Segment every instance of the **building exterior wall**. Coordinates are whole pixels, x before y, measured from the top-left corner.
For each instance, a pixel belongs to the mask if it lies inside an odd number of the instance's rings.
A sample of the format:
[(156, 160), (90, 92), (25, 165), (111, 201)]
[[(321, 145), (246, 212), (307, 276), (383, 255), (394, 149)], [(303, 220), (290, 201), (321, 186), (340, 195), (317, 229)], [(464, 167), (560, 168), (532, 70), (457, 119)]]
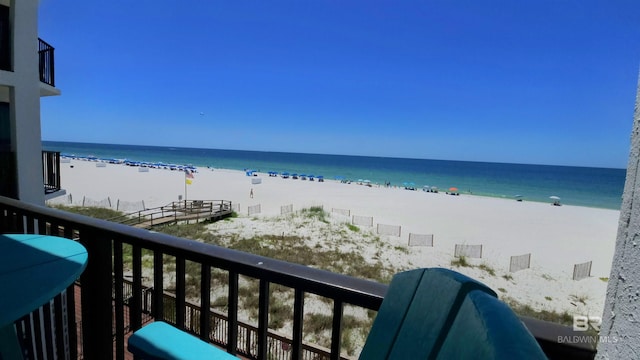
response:
[(40, 113), (40, 85), (38, 65), (38, 0), (10, 0), (10, 7), (11, 27), (10, 32), (12, 47), (12, 71), (0, 70), (0, 87), (8, 90), (0, 92), (1, 101), (10, 103), (11, 143), (11, 148), (15, 161), (15, 167), (17, 183), (17, 198), (26, 202), (38, 204), (44, 204), (44, 197), (42, 167)]
[(640, 352), (640, 178), (637, 174), (640, 170), (640, 82), (639, 80), (635, 108), (634, 122), (631, 139), (631, 148), (620, 216), (616, 245), (608, 287), (600, 334), (601, 338), (597, 355), (597, 359), (638, 359)]

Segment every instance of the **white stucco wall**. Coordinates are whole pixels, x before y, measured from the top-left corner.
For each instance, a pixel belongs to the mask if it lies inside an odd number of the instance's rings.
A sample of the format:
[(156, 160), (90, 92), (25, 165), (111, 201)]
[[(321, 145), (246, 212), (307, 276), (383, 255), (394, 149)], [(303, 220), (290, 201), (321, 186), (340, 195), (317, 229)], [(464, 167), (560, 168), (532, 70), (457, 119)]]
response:
[(640, 188), (640, 178), (637, 173), (640, 169), (640, 82), (639, 80), (635, 107), (635, 111), (631, 142), (631, 148), (623, 197), (615, 252), (607, 290), (607, 294), (600, 334), (601, 341), (598, 347), (597, 359), (640, 359)]
[(38, 0), (11, 0), (10, 4), (13, 21), (13, 27), (11, 33), (13, 40), (13, 71), (0, 71), (0, 85), (9, 87), (9, 101), (11, 105), (11, 118), (13, 138), (13, 149), (16, 153), (18, 188), (18, 198), (24, 201), (37, 204), (44, 204), (44, 194), (42, 170), (40, 115), (40, 85), (38, 69)]

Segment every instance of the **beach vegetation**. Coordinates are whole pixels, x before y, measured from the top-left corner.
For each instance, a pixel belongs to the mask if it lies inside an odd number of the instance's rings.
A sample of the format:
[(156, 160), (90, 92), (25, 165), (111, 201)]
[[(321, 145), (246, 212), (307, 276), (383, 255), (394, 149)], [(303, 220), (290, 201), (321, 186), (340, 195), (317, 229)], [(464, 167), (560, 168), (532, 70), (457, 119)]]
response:
[(301, 212), (303, 216), (309, 219), (315, 219), (324, 223), (329, 223), (327, 219), (328, 215), (328, 213), (320, 206), (313, 206), (309, 208), (302, 209)]
[(485, 263), (481, 263), (483, 264), (478, 265), (478, 268), (484, 271), (489, 274), (489, 275), (494, 276), (496, 275), (495, 271), (492, 267)]
[(464, 256), (460, 256), (460, 257), (452, 259), (451, 261), (451, 265), (457, 267), (472, 267), (472, 265), (468, 262), (466, 257)]
[(599, 279), (604, 282), (608, 282), (609, 280), (609, 278), (607, 277), (600, 277)]
[(552, 301), (552, 297), (549, 296), (545, 296), (545, 299), (548, 301)]
[[(353, 337), (359, 335), (354, 329), (370, 329), (374, 320), (358, 318), (352, 315), (346, 315), (343, 317), (341, 341), (342, 351), (345, 351), (349, 355), (354, 355), (356, 348)], [(315, 333), (319, 341), (319, 345), (327, 347), (330, 346), (330, 339), (326, 336), (321, 336), (325, 333), (331, 332), (333, 317), (330, 315), (314, 313), (305, 314), (303, 326), (306, 332)]]
[(508, 291), (504, 288), (498, 288), (499, 291), (505, 293)]
[(348, 229), (352, 231), (353, 232), (359, 232), (360, 230), (361, 229), (357, 226), (350, 223), (347, 223), (346, 225)]
[(543, 274), (542, 277), (542, 278), (546, 280), (551, 281), (556, 280), (553, 277), (547, 274)]
[(505, 280), (509, 281), (513, 280), (513, 276), (510, 274), (505, 274), (502, 276)]
[(122, 212), (106, 208), (92, 207), (71, 206), (63, 205), (53, 205), (49, 207), (51, 207), (59, 210), (82, 215), (100, 219), (107, 220), (122, 216), (125, 214)]
[(569, 296), (569, 299), (574, 302), (583, 303), (581, 304), (586, 305), (586, 303), (589, 299), (589, 296), (585, 294), (580, 295), (578, 294), (573, 294)]
[(506, 297), (502, 299), (506, 304), (510, 306), (513, 311), (520, 316), (533, 318), (545, 321), (556, 323), (567, 326), (571, 326), (573, 323), (573, 316), (568, 311), (560, 312), (544, 310), (537, 311), (527, 304), (523, 304), (518, 302), (512, 298)]
[(228, 300), (228, 296), (224, 295), (216, 297), (211, 303), (211, 306), (215, 308), (223, 311), (227, 309), (229, 301)]

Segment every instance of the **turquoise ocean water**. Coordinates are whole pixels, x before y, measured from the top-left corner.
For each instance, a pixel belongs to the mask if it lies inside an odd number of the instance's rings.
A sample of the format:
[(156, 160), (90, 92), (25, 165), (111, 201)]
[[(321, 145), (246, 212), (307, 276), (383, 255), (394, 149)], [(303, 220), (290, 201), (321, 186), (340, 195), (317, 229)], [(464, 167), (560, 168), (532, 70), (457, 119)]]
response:
[(461, 193), (471, 193), (475, 195), (512, 198), (516, 195), (522, 195), (525, 201), (550, 202), (549, 196), (560, 196), (563, 204), (613, 209), (620, 209), (626, 169), (557, 166), (436, 160), (333, 155), (206, 149), (147, 146), (77, 143), (44, 141), (42, 149), (70, 155), (122, 159), (136, 161), (159, 162), (206, 167), (240, 170), (251, 169), (263, 172), (271, 171), (322, 175), (326, 179), (343, 178), (352, 180), (365, 179), (378, 184), (390, 183), (395, 187), (411, 181), (419, 189), (426, 185), (435, 186), (442, 190), (457, 187)]

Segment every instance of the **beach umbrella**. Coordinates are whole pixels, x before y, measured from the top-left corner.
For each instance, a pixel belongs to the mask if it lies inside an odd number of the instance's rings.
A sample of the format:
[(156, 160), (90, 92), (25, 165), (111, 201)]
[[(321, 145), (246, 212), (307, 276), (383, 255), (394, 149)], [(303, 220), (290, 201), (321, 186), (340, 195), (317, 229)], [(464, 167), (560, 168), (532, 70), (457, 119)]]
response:
[(549, 198), (553, 200), (560, 200), (560, 197), (553, 195), (555, 196), (550, 196)]
[(451, 187), (450, 186), (449, 191), (453, 192), (457, 192), (458, 190), (459, 189), (455, 187)]

